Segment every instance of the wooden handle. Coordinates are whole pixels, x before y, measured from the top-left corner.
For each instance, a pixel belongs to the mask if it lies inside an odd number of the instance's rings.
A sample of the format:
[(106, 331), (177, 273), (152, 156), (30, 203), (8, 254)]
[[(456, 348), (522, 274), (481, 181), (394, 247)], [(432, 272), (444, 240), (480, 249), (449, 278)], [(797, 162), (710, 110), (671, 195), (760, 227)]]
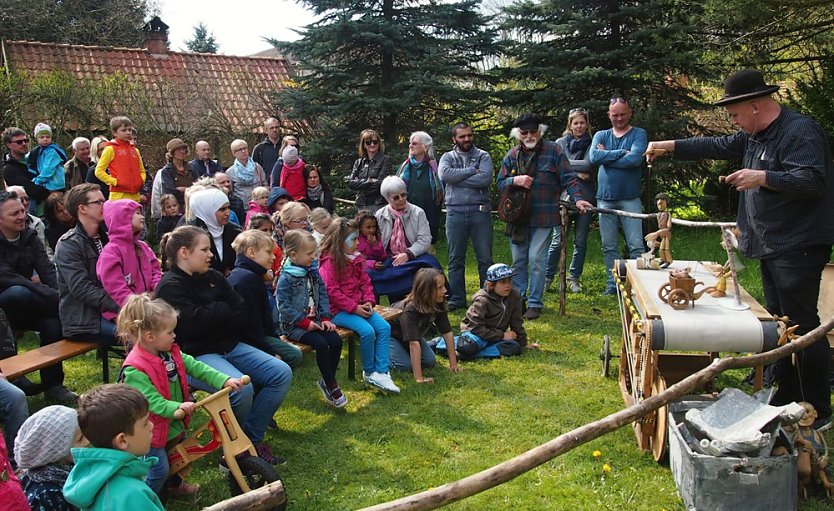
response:
[[(176, 409), (173, 415), (175, 420), (181, 420), (185, 418), (186, 414), (182, 409)], [(246, 375), (242, 375), (240, 378), (244, 385), (249, 384), (251, 380), (250, 376)], [(226, 387), (220, 390), (214, 394), (222, 393), (227, 393), (231, 392), (231, 388)], [(196, 404), (197, 407), (201, 406), (206, 400), (210, 399), (215, 394), (203, 400), (198, 401)]]

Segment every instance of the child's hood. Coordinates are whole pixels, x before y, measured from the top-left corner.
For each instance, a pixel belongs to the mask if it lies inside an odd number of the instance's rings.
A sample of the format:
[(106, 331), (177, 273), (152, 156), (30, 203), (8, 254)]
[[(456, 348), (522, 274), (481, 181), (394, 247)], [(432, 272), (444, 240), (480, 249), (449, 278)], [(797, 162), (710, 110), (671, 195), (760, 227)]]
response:
[[(150, 457), (144, 459), (127, 452), (114, 449), (88, 447), (84, 448), (75, 448), (71, 450), (75, 463), (63, 490), (66, 501), (80, 508), (88, 508), (93, 505), (98, 494), (116, 475), (127, 478), (132, 478), (143, 481), (156, 458)], [(119, 488), (111, 488), (111, 491), (119, 491)]]
[(103, 206), (103, 212), (104, 220), (108, 230), (108, 237), (110, 241), (118, 240), (122, 242), (132, 243), (136, 240), (138, 240), (141, 233), (134, 233), (132, 227), (132, 218), (135, 211), (143, 206), (131, 199), (107, 200)]

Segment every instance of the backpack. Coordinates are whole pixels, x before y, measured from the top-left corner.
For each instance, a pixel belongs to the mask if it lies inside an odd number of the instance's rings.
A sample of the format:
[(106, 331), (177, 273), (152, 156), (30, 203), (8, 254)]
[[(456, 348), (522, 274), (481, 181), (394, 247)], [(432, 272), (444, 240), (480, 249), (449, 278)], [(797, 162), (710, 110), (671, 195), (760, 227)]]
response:
[[(497, 210), (499, 218), (506, 223), (518, 226), (524, 226), (530, 223), (531, 213), (532, 189), (509, 184), (502, 191), (500, 196)], [(514, 147), (511, 151), (510, 159), (517, 159), (518, 147)], [(528, 175), (535, 177), (536, 172), (535, 166), (530, 174), (523, 173), (519, 175)]]

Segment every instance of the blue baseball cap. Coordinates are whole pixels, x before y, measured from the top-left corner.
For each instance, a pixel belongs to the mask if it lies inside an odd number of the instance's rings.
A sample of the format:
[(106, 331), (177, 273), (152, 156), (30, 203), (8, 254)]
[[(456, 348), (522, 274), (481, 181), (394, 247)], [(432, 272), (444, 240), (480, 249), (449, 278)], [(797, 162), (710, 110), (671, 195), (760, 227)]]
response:
[(503, 263), (496, 263), (489, 267), (486, 273), (486, 280), (490, 282), (496, 282), (503, 279), (515, 276), (516, 272), (511, 268), (507, 265)]

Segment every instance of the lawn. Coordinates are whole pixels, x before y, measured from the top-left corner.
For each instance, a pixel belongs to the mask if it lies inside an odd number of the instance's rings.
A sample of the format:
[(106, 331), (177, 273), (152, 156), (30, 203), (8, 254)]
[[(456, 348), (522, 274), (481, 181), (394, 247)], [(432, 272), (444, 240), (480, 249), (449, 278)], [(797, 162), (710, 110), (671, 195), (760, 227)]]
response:
[[(599, 356), (603, 334), (611, 335), (619, 352), (620, 322), (615, 297), (603, 297), (604, 275), (598, 233), (591, 234), (582, 294), (568, 296), (567, 316), (558, 317), (558, 293), (547, 292), (544, 317), (527, 325), (531, 340), (542, 343), (542, 350), (526, 352), (522, 357), (463, 363), (464, 373), (450, 374), (445, 360), (426, 374), (435, 378), (435, 384), (417, 385), (409, 374), (394, 373), (394, 380), (403, 389), (400, 396), (384, 396), (346, 378), (346, 351), (339, 372), (340, 382), (350, 401), (343, 411), (326, 406), (314, 382), (319, 376), (313, 356), (306, 356), (301, 368), (295, 372), (291, 392), (275, 417), (280, 429), (269, 431), (266, 441), (289, 462), (279, 469), (287, 489), (291, 510), (340, 510), (355, 509), (391, 500), (447, 483), (498, 464), (574, 428), (623, 408), (615, 368), (611, 378), (602, 378)], [(667, 465), (639, 452), (630, 427), (625, 427), (555, 459), (506, 484), (448, 507), (457, 510), (511, 509), (528, 510), (684, 510)], [(169, 510), (196, 510), (228, 497), (227, 484), (217, 468), (218, 453), (200, 460), (191, 480), (203, 486), (197, 499), (170, 500)], [(725, 260), (717, 230), (675, 228), (672, 253), (679, 259)], [(100, 382), (100, 366), (90, 355), (66, 362), (68, 387), (81, 391)], [(747, 261), (741, 283), (761, 301), (758, 265)], [(508, 243), (496, 224), (495, 261), (510, 263)], [(468, 292), (473, 293), (478, 285), (474, 257), (470, 254), (467, 274)], [(726, 374), (717, 383), (751, 389), (740, 382), (745, 374)], [(831, 509), (822, 501), (808, 501), (801, 510)], [(446, 267), (446, 247), (438, 245), (438, 257)], [(30, 402), (33, 411), (43, 405), (37, 398)], [(451, 322), (457, 327), (461, 314), (453, 313)], [(604, 463), (612, 468), (604, 473)]]

